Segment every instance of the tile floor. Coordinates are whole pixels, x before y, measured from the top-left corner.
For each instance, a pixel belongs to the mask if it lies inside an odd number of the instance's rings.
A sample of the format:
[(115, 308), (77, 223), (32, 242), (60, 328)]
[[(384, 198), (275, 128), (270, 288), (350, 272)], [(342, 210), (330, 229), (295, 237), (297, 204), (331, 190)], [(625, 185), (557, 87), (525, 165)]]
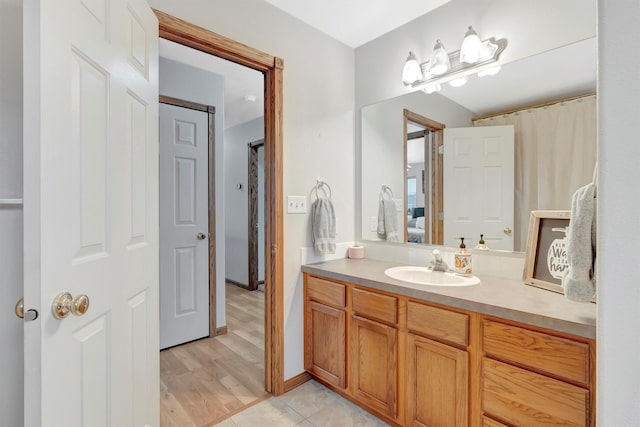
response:
[(328, 389), (315, 381), (311, 380), (279, 397), (272, 397), (241, 412), (216, 425), (222, 427), (286, 427), (290, 426), (317, 427), (372, 427), (389, 426), (387, 424)]

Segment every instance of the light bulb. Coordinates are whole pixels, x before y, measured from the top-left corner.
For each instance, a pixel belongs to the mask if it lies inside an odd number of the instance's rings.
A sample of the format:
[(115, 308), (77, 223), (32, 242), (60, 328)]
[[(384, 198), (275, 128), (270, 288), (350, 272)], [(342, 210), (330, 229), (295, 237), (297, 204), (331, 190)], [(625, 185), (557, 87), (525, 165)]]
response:
[(421, 67), (417, 60), (416, 56), (410, 51), (407, 59), (404, 65), (402, 73), (402, 80), (405, 85), (408, 86), (414, 83), (414, 82), (422, 79), (422, 72)]
[(452, 80), (449, 82), (450, 86), (455, 87), (460, 87), (466, 84), (468, 80), (468, 77), (464, 76)]
[(433, 83), (435, 84), (430, 84), (426, 86), (421, 90), (427, 94), (431, 94), (435, 92), (437, 92), (441, 90), (441, 85), (438, 83)]
[(430, 59), (430, 73), (434, 75), (441, 75), (445, 73), (450, 67), (450, 61), (449, 56), (444, 48), (442, 42), (438, 39), (437, 41)]
[(460, 53), (460, 62), (463, 63), (473, 64), (479, 61), (481, 57), (483, 50), (482, 42), (479, 37), (476, 31), (470, 25), (461, 46)]

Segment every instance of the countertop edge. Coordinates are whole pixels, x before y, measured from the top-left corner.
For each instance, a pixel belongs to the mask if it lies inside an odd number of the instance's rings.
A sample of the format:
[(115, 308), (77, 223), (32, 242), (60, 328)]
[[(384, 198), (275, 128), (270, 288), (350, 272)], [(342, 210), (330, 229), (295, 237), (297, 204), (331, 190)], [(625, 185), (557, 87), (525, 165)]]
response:
[[(432, 291), (428, 287), (420, 290), (398, 284), (392, 279), (381, 281), (331, 269), (332, 261), (318, 264), (308, 264), (301, 267), (302, 272), (316, 275), (388, 292), (390, 291), (411, 298), (431, 302), (480, 313), (547, 329), (570, 334), (589, 339), (596, 339), (596, 325), (588, 322), (580, 322), (563, 319), (539, 313), (528, 312), (513, 308), (503, 304), (496, 304), (460, 298), (455, 296), (445, 295)], [(554, 298), (551, 294), (548, 298)]]

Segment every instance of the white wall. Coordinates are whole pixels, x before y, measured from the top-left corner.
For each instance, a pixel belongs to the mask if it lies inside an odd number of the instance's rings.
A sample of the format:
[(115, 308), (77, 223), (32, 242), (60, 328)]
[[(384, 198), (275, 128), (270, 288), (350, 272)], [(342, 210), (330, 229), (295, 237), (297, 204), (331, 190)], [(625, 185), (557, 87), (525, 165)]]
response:
[[(224, 161), (225, 187), (225, 239), (226, 251), (234, 256), (226, 257), (226, 278), (244, 285), (248, 284), (248, 153), (247, 144), (264, 138), (264, 118), (260, 117), (240, 125), (229, 128), (224, 131), (225, 156)], [(236, 187), (241, 183), (242, 189)]]
[[(2, 344), (0, 352), (0, 364), (3, 368), (2, 379), (0, 383), (0, 412), (3, 425), (19, 426), (23, 424), (23, 335), (22, 322), (14, 315), (14, 306), (23, 293), (22, 254), (22, 206), (0, 206), (0, 340)], [(22, 0), (0, 0), (0, 134), (0, 198), (22, 198), (22, 63)]]
[[(170, 0), (150, 0), (151, 6), (230, 38), (284, 59), (284, 103), (283, 107), (284, 161), (284, 195), (309, 195), (319, 176), (332, 186), (337, 220), (337, 242), (354, 241), (354, 188), (355, 184), (354, 163), (354, 50), (260, 0), (189, 0), (178, 2)], [(287, 380), (303, 371), (303, 326), (302, 275), (300, 269), (300, 248), (311, 246), (309, 215), (284, 215), (284, 284), (284, 334), (285, 358), (284, 375)]]
[(225, 248), (224, 227), (225, 221), (224, 198), (224, 138), (223, 134), (224, 112), (224, 77), (219, 75), (197, 68), (164, 58), (160, 58), (159, 69), (159, 90), (161, 95), (173, 97), (188, 101), (209, 105), (216, 107), (215, 122), (215, 171), (216, 225), (216, 280), (218, 285), (216, 289), (216, 324), (218, 328), (226, 325), (225, 299), (225, 270)]
[(637, 76), (640, 65), (640, 49), (636, 46), (640, 36), (640, 6), (636, 0), (612, 1), (599, 0), (599, 60), (598, 93), (599, 115), (598, 252), (597, 264), (599, 285), (598, 294), (597, 370), (597, 414), (599, 427), (640, 426), (640, 396), (638, 392), (640, 381), (640, 287), (638, 283), (639, 274), (634, 254), (638, 252), (638, 237), (640, 233), (640, 192), (637, 187), (640, 180), (638, 132), (638, 121), (640, 117), (640, 81)]

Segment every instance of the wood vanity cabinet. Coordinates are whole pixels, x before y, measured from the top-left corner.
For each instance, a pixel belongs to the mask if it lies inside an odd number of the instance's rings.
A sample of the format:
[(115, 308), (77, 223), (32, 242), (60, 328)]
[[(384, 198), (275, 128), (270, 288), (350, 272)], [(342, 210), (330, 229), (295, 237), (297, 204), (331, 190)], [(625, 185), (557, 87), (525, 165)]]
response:
[(342, 388), (346, 388), (346, 285), (310, 276), (305, 278), (305, 309), (304, 317), (305, 345), (304, 358), (305, 370), (329, 384)]
[(305, 368), (312, 376), (393, 425), (423, 427), (530, 427), (554, 425), (595, 427), (595, 341), (461, 309), (445, 306), (305, 273)]

